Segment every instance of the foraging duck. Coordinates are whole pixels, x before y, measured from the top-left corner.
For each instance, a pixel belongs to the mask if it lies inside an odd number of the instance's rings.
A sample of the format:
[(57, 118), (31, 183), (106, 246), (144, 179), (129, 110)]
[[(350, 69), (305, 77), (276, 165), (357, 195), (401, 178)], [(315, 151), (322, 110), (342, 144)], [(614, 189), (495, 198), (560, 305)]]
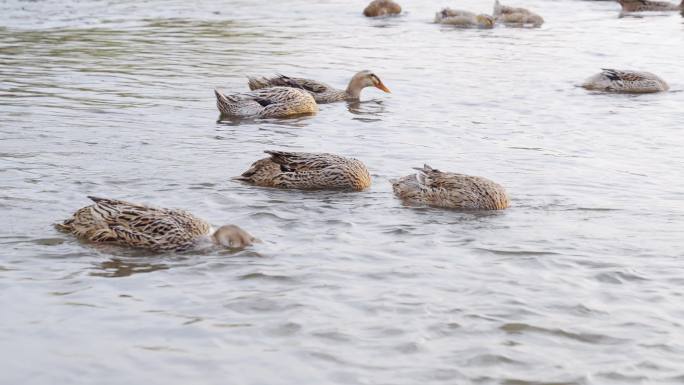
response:
[(492, 16), (485, 14), (476, 15), (476, 14), (468, 11), (456, 10), (448, 8), (445, 8), (435, 14), (435, 23), (446, 24), (467, 28), (472, 27), (489, 29), (494, 27), (495, 20)]
[(684, 10), (684, 0), (679, 5), (668, 2), (661, 1), (641, 0), (618, 0), (618, 1), (622, 8), (622, 13), (651, 12), (656, 12), (675, 11)]
[(402, 10), (400, 5), (395, 2), (391, 0), (374, 0), (365, 8), (363, 12), (364, 16), (369, 17), (375, 17), (391, 15), (396, 15), (400, 14)]
[(602, 69), (602, 72), (587, 79), (582, 85), (583, 88), (590, 90), (620, 93), (651, 93), (667, 91), (669, 87), (667, 83), (656, 75), (649, 72), (628, 71), (609, 69)]
[(248, 77), (248, 83), (251, 90), (269, 89), (271, 87), (291, 87), (304, 90), (310, 93), (314, 98), (317, 103), (328, 103), (342, 101), (348, 101), (359, 100), (362, 89), (366, 87), (375, 87), (387, 93), (391, 92), (382, 82), (377, 75), (370, 71), (365, 70), (359, 72), (353, 76), (346, 90), (342, 90), (334, 88), (324, 83), (312, 80), (300, 78), (292, 78), (287, 76), (281, 75), (271, 78), (264, 78)]
[(295, 115), (314, 114), (318, 111), (318, 107), (313, 97), (303, 90), (287, 87), (271, 87), (250, 92), (240, 93), (227, 95), (216, 89), (214, 89), (217, 101), (217, 106), (223, 117), (244, 118), (281, 118)]
[(539, 27), (544, 23), (544, 19), (539, 15), (524, 8), (513, 7), (501, 5), (498, 0), (495, 0), (493, 14), (497, 21), (510, 26), (521, 26), (530, 25), (534, 27)]
[(502, 186), (488, 179), (480, 177), (440, 171), (424, 164), (423, 168), (415, 168), (419, 172), (392, 181), (394, 194), (407, 203), (422, 204), (439, 207), (472, 210), (498, 210), (507, 208), (509, 204), (509, 199), (505, 190)]
[(113, 243), (125, 246), (149, 249), (155, 251), (183, 251), (206, 242), (226, 247), (242, 247), (250, 245), (256, 239), (236, 225), (226, 225), (214, 230), (209, 223), (185, 211), (170, 209), (148, 207), (123, 201), (89, 196), (94, 203), (75, 212), (72, 217), (56, 225), (58, 229), (68, 232), (88, 241), (103, 243)]
[(265, 151), (270, 157), (258, 160), (244, 173), (234, 179), (248, 182), (258, 186), (294, 189), (344, 189), (360, 191), (372, 185), (370, 175), (365, 165), (359, 160), (326, 153), (284, 152), (283, 151)]

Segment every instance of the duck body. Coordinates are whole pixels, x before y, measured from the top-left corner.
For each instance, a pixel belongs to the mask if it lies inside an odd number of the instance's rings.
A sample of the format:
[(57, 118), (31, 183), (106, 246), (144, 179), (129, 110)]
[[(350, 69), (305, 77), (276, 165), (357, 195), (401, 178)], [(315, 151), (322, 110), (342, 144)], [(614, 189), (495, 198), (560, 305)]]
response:
[(391, 0), (374, 0), (365, 8), (363, 12), (364, 16), (369, 17), (376, 17), (396, 15), (400, 14), (402, 10), (401, 6), (395, 2)]
[(435, 14), (435, 23), (452, 25), (464, 28), (483, 28), (488, 29), (493, 28), (495, 24), (495, 20), (492, 16), (484, 14), (476, 14), (472, 12), (460, 10), (456, 10), (449, 8), (445, 8)]
[(496, 0), (494, 6), (493, 15), (497, 21), (510, 26), (528, 26), (539, 27), (544, 23), (544, 19), (539, 15), (525, 8), (513, 7), (501, 5), (499, 1)]
[(235, 237), (233, 244), (242, 246), (250, 244), (253, 238), (237, 226), (230, 225), (221, 227), (215, 232), (210, 224), (186, 211), (173, 209), (155, 208), (113, 199), (89, 197), (94, 203), (78, 210), (68, 219), (56, 225), (59, 229), (73, 234), (80, 238), (91, 242), (102, 243), (112, 243), (125, 246), (148, 249), (155, 251), (183, 251), (205, 242), (211, 243), (218, 232), (234, 232)]
[(215, 94), (217, 101), (217, 107), (221, 113), (222, 117), (241, 118), (280, 118), (299, 115), (314, 114), (318, 111), (318, 107), (313, 97), (307, 92), (300, 89), (288, 87), (273, 87), (265, 89), (261, 89), (249, 92), (232, 94), (225, 94), (215, 88)]
[(406, 203), (415, 204), (420, 204), (438, 207), (468, 210), (500, 210), (509, 207), (509, 199), (505, 190), (502, 186), (488, 179), (480, 177), (448, 172), (442, 172), (424, 164), (423, 168), (417, 168), (418, 172), (392, 181), (394, 194)]
[(360, 99), (361, 90), (366, 87), (375, 87), (385, 92), (391, 92), (373, 72), (365, 70), (359, 72), (353, 76), (346, 90), (337, 89), (322, 82), (303, 78), (297, 78), (280, 75), (271, 78), (261, 77), (248, 77), (248, 85), (251, 90), (260, 90), (278, 87), (284, 87), (302, 90), (309, 93), (317, 103), (322, 104), (343, 101), (351, 101)]
[(661, 1), (641, 0), (618, 0), (622, 8), (622, 13), (654, 12), (663, 12), (684, 10), (684, 0), (679, 5), (668, 2)]
[(370, 175), (365, 165), (359, 160), (326, 153), (285, 152), (278, 151), (264, 151), (271, 156), (257, 161), (251, 165), (250, 169), (234, 179), (248, 182), (258, 186), (292, 189), (342, 189), (360, 191), (370, 186), (371, 182)]
[(581, 86), (586, 89), (596, 91), (620, 93), (651, 93), (667, 91), (669, 87), (665, 81), (654, 74), (649, 72), (631, 71), (608, 69), (603, 69), (601, 73), (595, 75), (587, 79)]

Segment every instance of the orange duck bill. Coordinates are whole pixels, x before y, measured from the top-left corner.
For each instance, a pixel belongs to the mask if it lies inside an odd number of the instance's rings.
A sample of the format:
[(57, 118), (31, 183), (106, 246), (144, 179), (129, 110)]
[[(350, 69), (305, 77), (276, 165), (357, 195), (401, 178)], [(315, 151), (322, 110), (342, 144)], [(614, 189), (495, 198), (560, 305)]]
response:
[(375, 84), (375, 87), (387, 93), (391, 93), (391, 92), (382, 82), (378, 82), (379, 83)]

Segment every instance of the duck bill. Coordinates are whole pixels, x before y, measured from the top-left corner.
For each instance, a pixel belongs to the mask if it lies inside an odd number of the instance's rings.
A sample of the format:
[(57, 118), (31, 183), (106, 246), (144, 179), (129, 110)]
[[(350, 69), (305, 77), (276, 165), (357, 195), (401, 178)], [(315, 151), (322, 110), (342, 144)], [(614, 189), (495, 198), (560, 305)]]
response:
[(391, 91), (381, 82), (379, 82), (379, 83), (375, 85), (375, 87), (387, 93), (391, 93)]

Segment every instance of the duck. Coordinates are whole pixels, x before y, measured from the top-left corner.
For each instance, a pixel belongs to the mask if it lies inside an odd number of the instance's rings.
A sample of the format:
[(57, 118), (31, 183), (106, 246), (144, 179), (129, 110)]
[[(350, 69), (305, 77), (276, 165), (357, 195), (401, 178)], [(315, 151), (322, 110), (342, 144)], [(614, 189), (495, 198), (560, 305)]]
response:
[(400, 5), (395, 2), (391, 0), (374, 0), (365, 8), (363, 12), (364, 16), (369, 17), (376, 17), (392, 15), (397, 15), (401, 13), (402, 9)]
[(497, 21), (510, 26), (523, 26), (530, 25), (534, 27), (539, 27), (544, 23), (544, 19), (539, 15), (525, 8), (513, 7), (501, 5), (499, 1), (495, 0), (493, 14)]
[(319, 190), (330, 189), (334, 190), (338, 189), (358, 191), (366, 189), (371, 185), (371, 177), (365, 165), (360, 160), (327, 153), (288, 152), (265, 150), (269, 157), (261, 159), (253, 163), (247, 171), (234, 179), (250, 183), (258, 186), (291, 189)]
[(394, 193), (399, 198), (406, 203), (413, 204), (422, 204), (436, 207), (469, 210), (501, 210), (509, 207), (509, 199), (504, 187), (486, 178), (442, 171), (435, 169), (426, 164), (421, 168), (415, 168), (416, 173), (391, 181)]
[(296, 89), (304, 90), (312, 95), (316, 102), (320, 104), (342, 101), (359, 101), (362, 89), (368, 87), (375, 87), (387, 93), (392, 93), (383, 83), (378, 76), (371, 71), (364, 70), (357, 73), (353, 76), (345, 90), (337, 89), (318, 81), (301, 78), (294, 78), (282, 75), (278, 75), (272, 78), (260, 77), (248, 77), (248, 85), (251, 90), (255, 90), (268, 89), (278, 87), (292, 87)]
[(492, 16), (485, 14), (477, 14), (468, 11), (456, 10), (449, 8), (445, 8), (436, 13), (434, 22), (436, 23), (453, 25), (466, 28), (471, 27), (489, 29), (493, 28), (495, 24), (495, 20)]
[(98, 243), (111, 243), (136, 248), (146, 249), (157, 252), (182, 251), (207, 243), (232, 248), (242, 248), (250, 245), (255, 241), (254, 237), (236, 225), (225, 225), (215, 229), (207, 222), (183, 210), (158, 208), (112, 199), (88, 196), (94, 203), (77, 210), (71, 217), (55, 225), (60, 230), (72, 234), (83, 240)]
[(318, 110), (318, 105), (312, 96), (307, 92), (300, 89), (288, 87), (272, 87), (265, 89), (261, 89), (249, 92), (230, 94), (226, 94), (216, 89), (214, 90), (217, 102), (217, 106), (220, 112), (222, 117), (231, 118), (282, 118), (303, 115), (314, 115)]
[(587, 79), (581, 86), (588, 90), (619, 93), (651, 93), (667, 91), (669, 88), (668, 84), (661, 78), (650, 72), (608, 69), (602, 69), (602, 72)]
[(684, 10), (684, 0), (678, 5), (673, 3), (661, 1), (641, 0), (618, 0), (618, 1), (622, 8), (622, 13), (650, 12), (658, 12), (675, 11)]

